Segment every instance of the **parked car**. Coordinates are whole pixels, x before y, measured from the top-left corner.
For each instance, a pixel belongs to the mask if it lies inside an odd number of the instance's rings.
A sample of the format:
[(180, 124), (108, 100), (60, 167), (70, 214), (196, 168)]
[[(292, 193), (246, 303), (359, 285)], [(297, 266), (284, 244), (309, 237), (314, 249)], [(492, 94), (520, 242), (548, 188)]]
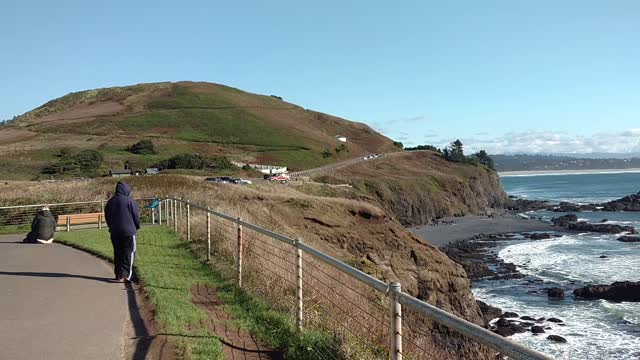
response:
[(272, 181), (274, 181), (286, 184), (289, 180), (290, 182), (290, 176), (289, 176), (285, 174), (275, 174), (268, 177), (267, 180)]
[(210, 177), (205, 179), (205, 181), (219, 183), (232, 183), (233, 181), (233, 179), (225, 176), (226, 177)]
[(252, 181), (240, 178), (234, 178), (233, 181), (234, 184), (245, 185), (249, 185), (254, 183)]

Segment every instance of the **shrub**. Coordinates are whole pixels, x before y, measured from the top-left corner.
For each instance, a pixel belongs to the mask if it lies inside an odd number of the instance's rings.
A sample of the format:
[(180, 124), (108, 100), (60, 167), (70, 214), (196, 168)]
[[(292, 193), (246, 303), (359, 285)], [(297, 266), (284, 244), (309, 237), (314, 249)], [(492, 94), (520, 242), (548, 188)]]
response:
[(399, 141), (395, 141), (394, 140), (393, 145), (401, 149), (405, 148), (404, 147), (403, 143)]
[(156, 154), (156, 153), (153, 142), (150, 140), (145, 140), (142, 140), (135, 144), (127, 148), (127, 152), (128, 151), (135, 154), (145, 155), (149, 155)]
[(101, 153), (95, 150), (84, 150), (74, 154), (67, 149), (62, 149), (58, 155), (60, 159), (57, 163), (49, 166), (43, 169), (43, 173), (48, 174), (68, 175), (72, 176), (93, 177), (97, 176), (98, 171), (102, 164), (104, 159)]
[(161, 169), (192, 169), (201, 170), (206, 169), (229, 170), (238, 169), (227, 157), (207, 157), (196, 153), (194, 154), (186, 153), (184, 154), (180, 154), (156, 164), (155, 166)]

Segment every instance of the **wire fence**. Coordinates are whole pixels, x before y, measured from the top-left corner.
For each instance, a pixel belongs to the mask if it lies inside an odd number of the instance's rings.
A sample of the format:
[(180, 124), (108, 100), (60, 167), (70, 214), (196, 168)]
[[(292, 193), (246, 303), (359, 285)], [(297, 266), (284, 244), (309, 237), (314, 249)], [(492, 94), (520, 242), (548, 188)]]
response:
[(311, 358), (320, 359), (469, 359), (493, 359), (507, 357), (517, 359), (549, 359), (546, 355), (533, 351), (437, 308), (400, 291), (399, 284), (385, 283), (307, 245), (302, 241), (279, 234), (239, 219), (184, 200), (170, 198), (161, 201), (168, 224), (186, 239), (205, 257), (212, 260), (227, 277), (236, 281), (241, 287), (268, 302), (276, 309), (289, 314), (300, 330), (316, 332), (321, 340), (308, 347)]
[[(57, 221), (58, 226), (57, 230), (69, 230), (85, 228), (101, 228), (105, 226), (104, 213), (105, 200), (96, 200), (98, 201), (64, 203), (44, 204), (17, 206), (10, 206), (0, 207), (0, 228), (23, 230), (30, 231), (30, 226), (36, 214), (44, 207), (48, 207), (51, 213)], [(156, 218), (158, 213), (157, 209), (148, 208), (149, 202), (154, 199), (135, 199), (140, 211), (141, 221), (147, 224), (156, 223)], [(93, 214), (93, 217), (87, 217), (88, 214)]]
[[(181, 199), (169, 198), (156, 201), (154, 209), (145, 207), (152, 199), (137, 199), (145, 222), (167, 226), (191, 243), (192, 247), (226, 276), (279, 311), (288, 314), (299, 330), (315, 336), (307, 349), (309, 358), (333, 360), (354, 359), (498, 359), (502, 358), (525, 359), (550, 359), (547, 355), (531, 350), (424, 302), (402, 291), (398, 283), (387, 283), (354, 268), (300, 241), (266, 229), (242, 220)], [(10, 226), (27, 226), (42, 205), (0, 207), (0, 228)], [(104, 201), (79, 203), (49, 204), (52, 213), (59, 218), (69, 214), (100, 213), (104, 208)]]

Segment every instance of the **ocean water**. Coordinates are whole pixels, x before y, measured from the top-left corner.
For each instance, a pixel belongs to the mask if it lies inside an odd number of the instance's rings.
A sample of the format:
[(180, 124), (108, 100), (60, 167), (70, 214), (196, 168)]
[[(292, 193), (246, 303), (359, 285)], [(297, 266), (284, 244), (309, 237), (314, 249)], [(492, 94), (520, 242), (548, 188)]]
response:
[[(640, 281), (640, 243), (624, 243), (617, 241), (617, 235), (587, 233), (583, 234), (561, 234), (563, 237), (536, 241), (517, 239), (508, 241), (495, 250), (502, 259), (515, 264), (520, 272), (528, 276), (524, 279), (500, 281), (482, 281), (474, 284), (474, 292), (477, 298), (507, 311), (535, 317), (556, 317), (564, 320), (565, 326), (550, 324), (552, 328), (545, 334), (535, 336), (529, 333), (515, 335), (513, 339), (533, 348), (546, 352), (559, 359), (640, 359), (640, 303), (614, 303), (602, 300), (593, 301), (575, 300), (571, 293), (574, 289), (591, 284), (609, 284), (616, 281)], [(514, 177), (501, 178), (507, 194), (534, 199), (544, 199), (552, 201), (595, 202), (608, 201), (640, 191), (640, 174), (586, 174), (573, 175)], [(640, 213), (585, 212), (577, 215), (585, 221), (616, 223), (635, 226), (640, 230)], [(545, 289), (555, 286), (565, 289), (565, 300), (549, 300)], [(554, 344), (545, 338), (551, 333), (566, 337), (568, 344)], [(528, 214), (545, 219), (564, 214), (548, 212), (533, 212)]]
[(508, 194), (528, 199), (547, 200), (555, 202), (566, 201), (581, 203), (605, 202), (636, 193), (640, 190), (640, 173), (619, 173), (615, 174), (567, 174), (563, 175), (507, 176), (501, 177), (501, 181)]

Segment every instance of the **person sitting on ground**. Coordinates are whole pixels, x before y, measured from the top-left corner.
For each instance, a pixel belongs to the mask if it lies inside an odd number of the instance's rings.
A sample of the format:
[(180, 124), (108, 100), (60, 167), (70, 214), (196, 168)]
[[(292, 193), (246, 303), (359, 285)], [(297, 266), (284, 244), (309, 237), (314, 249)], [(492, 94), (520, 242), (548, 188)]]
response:
[(48, 207), (45, 206), (37, 213), (32, 222), (31, 230), (23, 241), (25, 243), (36, 243), (49, 244), (53, 242), (54, 235), (56, 227), (56, 222)]

